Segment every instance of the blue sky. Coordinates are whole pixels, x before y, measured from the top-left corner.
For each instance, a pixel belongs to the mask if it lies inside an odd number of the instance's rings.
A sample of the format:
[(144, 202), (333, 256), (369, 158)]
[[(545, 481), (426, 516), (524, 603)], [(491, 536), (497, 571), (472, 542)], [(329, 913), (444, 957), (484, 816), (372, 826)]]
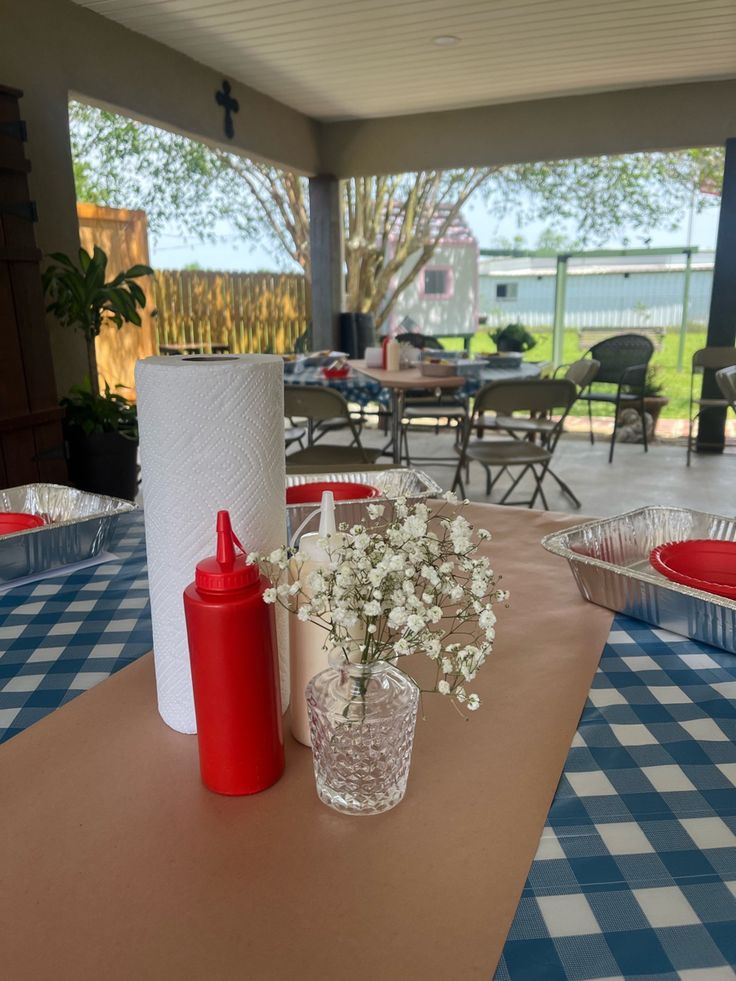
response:
[[(216, 229), (218, 236), (226, 240), (216, 244), (184, 243), (178, 234), (163, 233), (157, 241), (150, 242), (152, 264), (157, 268), (179, 268), (195, 261), (206, 269), (241, 271), (272, 270), (276, 271), (289, 269), (288, 260), (278, 259), (262, 246), (241, 240), (224, 222)], [(513, 240), (516, 234), (523, 234), (529, 247), (533, 248), (539, 235), (551, 222), (528, 222), (521, 226), (515, 215), (507, 215), (502, 219), (489, 215), (480, 196), (464, 210), (464, 216), (482, 247), (493, 247), (501, 239)], [(617, 248), (624, 246), (623, 238), (628, 237), (628, 247), (642, 247), (647, 236), (651, 237), (651, 247), (685, 246), (687, 239), (687, 216), (678, 230), (672, 231), (655, 229), (648, 233), (635, 230), (603, 243), (604, 247)], [(694, 217), (692, 243), (703, 249), (714, 249), (718, 222), (718, 207), (712, 207)], [(572, 237), (576, 229), (569, 225), (559, 229)]]

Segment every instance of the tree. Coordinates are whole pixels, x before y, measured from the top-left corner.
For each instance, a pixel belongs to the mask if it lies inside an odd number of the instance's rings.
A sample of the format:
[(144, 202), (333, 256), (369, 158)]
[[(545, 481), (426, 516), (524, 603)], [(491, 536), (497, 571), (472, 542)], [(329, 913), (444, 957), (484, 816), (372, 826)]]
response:
[[(676, 227), (695, 193), (699, 210), (715, 200), (699, 191), (704, 182), (721, 183), (723, 158), (720, 148), (672, 153), (651, 153), (523, 165), (348, 179), (343, 182), (346, 254), (346, 301), (348, 309), (373, 313), (380, 327), (397, 299), (432, 256), (440, 240), (470, 198), (481, 194), (487, 208), (497, 215), (515, 207), (523, 219), (541, 218), (576, 222), (580, 245), (599, 243), (625, 228)], [(296, 264), (310, 281), (308, 186), (303, 177), (94, 108), (73, 102), (69, 110), (79, 199), (105, 205), (145, 209), (153, 236), (174, 226), (184, 238), (212, 239), (215, 222), (226, 219), (245, 240), (267, 237), (276, 256)]]

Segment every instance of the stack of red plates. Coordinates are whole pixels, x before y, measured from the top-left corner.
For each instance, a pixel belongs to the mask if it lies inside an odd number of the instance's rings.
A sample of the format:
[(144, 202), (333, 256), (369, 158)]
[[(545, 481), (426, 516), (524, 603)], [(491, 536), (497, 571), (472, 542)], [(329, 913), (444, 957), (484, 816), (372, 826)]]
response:
[(324, 377), (329, 380), (346, 379), (350, 374), (351, 369), (349, 365), (345, 365), (344, 367), (336, 368), (332, 368), (324, 367), (322, 370)]
[(0, 536), (29, 530), (44, 525), (45, 522), (43, 518), (35, 514), (15, 512), (0, 512)]
[(321, 503), (323, 491), (332, 491), (335, 501), (355, 501), (378, 497), (380, 493), (379, 489), (373, 486), (356, 482), (340, 481), (319, 481), (288, 487), (286, 491), (286, 499), (287, 505)]
[(655, 569), (674, 582), (731, 599), (736, 599), (736, 542), (720, 540), (702, 539), (667, 543), (654, 548), (650, 554), (650, 562)]

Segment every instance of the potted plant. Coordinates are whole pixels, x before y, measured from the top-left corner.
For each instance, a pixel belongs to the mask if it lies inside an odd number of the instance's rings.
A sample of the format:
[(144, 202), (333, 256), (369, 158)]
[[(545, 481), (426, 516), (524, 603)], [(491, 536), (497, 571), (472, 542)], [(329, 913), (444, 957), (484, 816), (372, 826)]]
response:
[(137, 482), (137, 424), (135, 408), (123, 395), (112, 391), (106, 382), (104, 393), (100, 393), (96, 369), (95, 340), (104, 325), (110, 324), (119, 329), (126, 323), (141, 326), (140, 310), (146, 306), (146, 297), (136, 279), (153, 273), (148, 265), (137, 264), (106, 281), (108, 257), (103, 250), (95, 246), (91, 255), (80, 247), (77, 263), (63, 253), (51, 253), (51, 262), (42, 276), (48, 311), (55, 315), (61, 324), (81, 331), (86, 339), (90, 371), (87, 385), (74, 387), (61, 404), (66, 409), (65, 432), (69, 470), (72, 481), (79, 489), (131, 499), (135, 497)]
[(106, 382), (104, 393), (94, 393), (88, 378), (86, 384), (73, 386), (68, 395), (60, 401), (65, 411), (65, 431), (70, 478), (75, 487), (96, 493), (134, 500), (137, 489), (137, 467), (138, 427), (136, 406), (122, 395), (112, 391)]
[(509, 324), (490, 333), (490, 337), (495, 342), (498, 353), (514, 352), (523, 353), (535, 347), (537, 342), (536, 338), (519, 322)]

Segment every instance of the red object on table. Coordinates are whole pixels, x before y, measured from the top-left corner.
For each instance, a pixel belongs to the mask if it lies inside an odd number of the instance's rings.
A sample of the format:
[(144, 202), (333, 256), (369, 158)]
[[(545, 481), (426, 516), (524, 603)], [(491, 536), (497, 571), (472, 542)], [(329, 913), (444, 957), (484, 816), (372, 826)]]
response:
[[(274, 784), (284, 771), (284, 757), (277, 647), (273, 606), (265, 603), (262, 596), (269, 583), (255, 565), (247, 565), (245, 552), (233, 532), (227, 510), (217, 514), (217, 554), (197, 564), (195, 579), (183, 592), (189, 645), (202, 781), (209, 789), (220, 794), (239, 795), (256, 793)], [(235, 555), (236, 544), (242, 554)]]
[(45, 520), (41, 516), (33, 514), (20, 512), (0, 512), (0, 536), (6, 535), (28, 530), (45, 525)]
[(321, 503), (323, 491), (332, 491), (335, 500), (359, 500), (373, 498), (380, 496), (380, 490), (370, 485), (355, 482), (341, 481), (318, 481), (286, 488), (286, 505), (298, 504)]
[(326, 379), (342, 379), (347, 378), (350, 374), (350, 365), (345, 365), (344, 367), (338, 368), (328, 368), (326, 367), (321, 370)]
[(389, 335), (386, 335), (382, 341), (382, 370), (387, 370), (387, 351), (388, 345), (391, 339)]
[(655, 569), (674, 582), (731, 599), (736, 599), (736, 542), (710, 539), (698, 539), (679, 542), (666, 543), (655, 548), (650, 554), (650, 562)]

